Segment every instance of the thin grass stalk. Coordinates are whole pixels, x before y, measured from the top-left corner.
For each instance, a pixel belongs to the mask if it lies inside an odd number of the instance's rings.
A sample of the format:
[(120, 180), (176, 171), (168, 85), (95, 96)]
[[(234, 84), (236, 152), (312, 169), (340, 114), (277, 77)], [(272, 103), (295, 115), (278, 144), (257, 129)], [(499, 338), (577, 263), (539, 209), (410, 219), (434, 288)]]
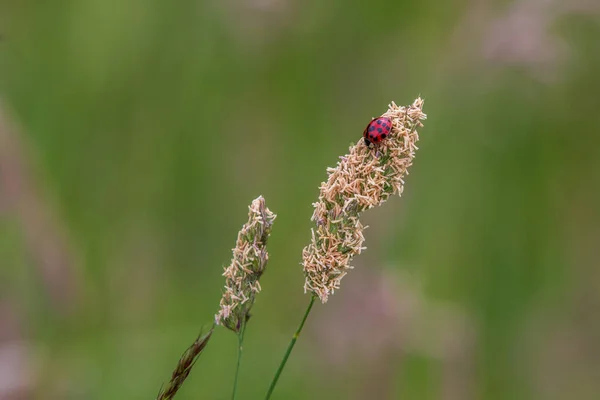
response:
[(240, 329), (240, 333), (238, 335), (238, 346), (237, 361), (234, 381), (233, 386), (232, 396), (232, 400), (235, 400), (236, 397), (238, 381), (240, 368), (243, 349), (244, 334), (246, 329), (246, 324), (247, 323), (243, 322)]
[(302, 319), (300, 324), (292, 337), (285, 354), (277, 370), (266, 395), (265, 400), (269, 400), (275, 388), (279, 378), (283, 370), (299, 336), (316, 299), (316, 295), (312, 295), (308, 306)]

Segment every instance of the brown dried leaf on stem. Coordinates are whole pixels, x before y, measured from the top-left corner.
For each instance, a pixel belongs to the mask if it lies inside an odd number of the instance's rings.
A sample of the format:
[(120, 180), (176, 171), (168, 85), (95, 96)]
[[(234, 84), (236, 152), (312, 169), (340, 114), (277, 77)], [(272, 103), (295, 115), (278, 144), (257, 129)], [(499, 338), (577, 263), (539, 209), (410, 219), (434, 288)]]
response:
[(167, 386), (161, 389), (157, 397), (157, 400), (168, 400), (172, 399), (183, 384), (199, 356), (207, 344), (213, 332), (213, 327), (204, 335), (199, 335), (192, 345), (183, 353), (177, 365)]
[(360, 214), (367, 209), (380, 205), (393, 195), (401, 195), (407, 170), (411, 165), (417, 149), (416, 143), (419, 138), (415, 128), (423, 126), (421, 122), (427, 116), (422, 112), (423, 102), (422, 98), (417, 98), (411, 106), (401, 107), (392, 102), (382, 117), (387, 117), (393, 122), (389, 138), (380, 143), (376, 148), (368, 148), (362, 139), (357, 145), (351, 146), (349, 154), (341, 157), (336, 167), (327, 169), (329, 179), (321, 184), (319, 199), (313, 205), (315, 209), (312, 218), (317, 226), (313, 229), (311, 242), (303, 251), (303, 265), (305, 276), (305, 290), (316, 294), (324, 304), (340, 285), (340, 281), (352, 267), (350, 263), (353, 257), (365, 249), (363, 231), (364, 227), (359, 220)]

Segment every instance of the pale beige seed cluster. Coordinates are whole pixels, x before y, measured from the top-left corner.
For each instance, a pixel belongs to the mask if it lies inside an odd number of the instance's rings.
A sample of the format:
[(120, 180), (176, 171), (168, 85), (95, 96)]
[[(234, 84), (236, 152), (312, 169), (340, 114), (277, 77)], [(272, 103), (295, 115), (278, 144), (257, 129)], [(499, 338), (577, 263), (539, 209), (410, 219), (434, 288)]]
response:
[(339, 286), (341, 280), (352, 267), (350, 263), (353, 257), (365, 249), (363, 232), (364, 228), (359, 219), (360, 213), (370, 208), (380, 205), (393, 195), (402, 195), (404, 182), (403, 178), (411, 164), (417, 149), (416, 143), (419, 139), (416, 128), (421, 127), (426, 115), (422, 112), (423, 102), (422, 98), (417, 98), (411, 106), (401, 107), (392, 102), (387, 111), (381, 116), (389, 118), (392, 122), (392, 128), (389, 138), (384, 140), (376, 147), (368, 148), (362, 138), (356, 145), (351, 146), (349, 154), (341, 157), (336, 167), (327, 169), (329, 179), (321, 184), (318, 202), (312, 204), (315, 208), (312, 219), (317, 225), (312, 230), (311, 243), (303, 249), (303, 265), (305, 276), (305, 290), (316, 294), (324, 304)]
[(266, 247), (271, 228), (276, 216), (266, 207), (264, 198), (260, 195), (249, 207), (249, 219), (239, 232), (230, 265), (226, 267), (223, 274), (226, 278), (225, 289), (220, 304), (220, 310), (215, 316), (215, 322), (228, 328), (237, 333), (249, 317), (249, 313), (256, 296), (261, 290), (259, 280), (265, 269), (268, 259), (268, 255)]

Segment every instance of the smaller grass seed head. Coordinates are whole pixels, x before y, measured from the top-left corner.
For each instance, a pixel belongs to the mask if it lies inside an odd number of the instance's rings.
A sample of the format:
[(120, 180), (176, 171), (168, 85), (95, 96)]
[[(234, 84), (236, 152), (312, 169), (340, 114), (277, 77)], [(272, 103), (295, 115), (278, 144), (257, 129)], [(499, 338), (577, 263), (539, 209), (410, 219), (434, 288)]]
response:
[(225, 288), (220, 304), (220, 310), (215, 316), (215, 324), (222, 325), (239, 334), (242, 325), (246, 322), (250, 315), (249, 313), (256, 296), (261, 290), (259, 280), (265, 269), (268, 259), (268, 255), (266, 247), (273, 223), (276, 217), (266, 206), (264, 198), (260, 196), (249, 205), (249, 219), (239, 232), (230, 265), (225, 268), (223, 275), (226, 279)]

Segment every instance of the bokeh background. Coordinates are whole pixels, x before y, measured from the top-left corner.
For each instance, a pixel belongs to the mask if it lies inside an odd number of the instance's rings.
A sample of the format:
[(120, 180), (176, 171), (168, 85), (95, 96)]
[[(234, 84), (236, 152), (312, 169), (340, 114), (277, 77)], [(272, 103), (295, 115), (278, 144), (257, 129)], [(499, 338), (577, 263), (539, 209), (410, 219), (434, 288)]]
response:
[[(369, 119), (385, 111), (388, 103), (408, 104), (421, 94), (429, 117), (421, 133), (420, 149), (406, 182), (405, 195), (365, 214), (367, 251), (355, 260), (356, 268), (326, 305), (316, 305), (273, 397), (283, 399), (598, 399), (600, 388), (600, 5), (596, 0), (363, 1), (227, 0), (219, 1), (3, 0), (0, 4), (0, 83), (2, 102), (0, 133), (0, 399), (151, 399), (168, 378), (178, 358), (202, 328), (208, 328), (218, 307), (223, 283), (222, 273), (251, 200), (261, 194), (278, 217), (270, 241), (270, 261), (247, 333), (240, 385), (240, 399), (261, 399), (309, 299), (302, 291), (301, 249), (309, 241), (312, 207), (325, 173), (360, 135)], [(220, 327), (177, 397), (181, 399), (229, 399), (236, 354), (236, 335)]]

